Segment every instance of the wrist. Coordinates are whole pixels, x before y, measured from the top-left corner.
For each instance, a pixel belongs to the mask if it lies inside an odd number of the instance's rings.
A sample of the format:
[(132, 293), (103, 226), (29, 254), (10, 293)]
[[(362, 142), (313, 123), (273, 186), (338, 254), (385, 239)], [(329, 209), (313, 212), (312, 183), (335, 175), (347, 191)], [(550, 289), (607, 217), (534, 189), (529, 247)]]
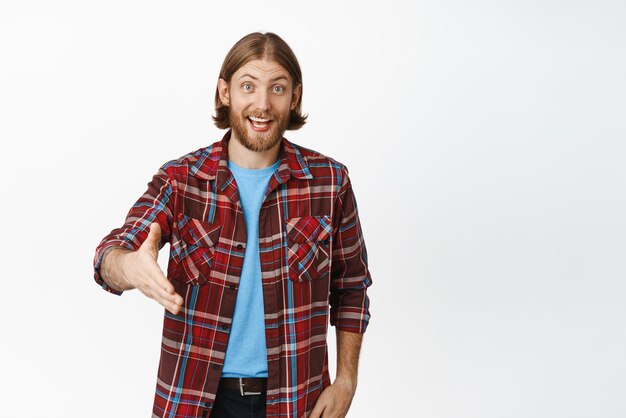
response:
[(127, 249), (124, 247), (113, 247), (104, 254), (101, 269), (101, 275), (103, 280), (111, 287), (119, 291), (124, 291), (132, 289), (133, 287), (126, 278), (126, 272), (125, 264), (128, 256), (132, 255), (132, 251)]
[(345, 388), (353, 392), (355, 392), (357, 387), (357, 377), (349, 374), (338, 374), (334, 382), (334, 384)]

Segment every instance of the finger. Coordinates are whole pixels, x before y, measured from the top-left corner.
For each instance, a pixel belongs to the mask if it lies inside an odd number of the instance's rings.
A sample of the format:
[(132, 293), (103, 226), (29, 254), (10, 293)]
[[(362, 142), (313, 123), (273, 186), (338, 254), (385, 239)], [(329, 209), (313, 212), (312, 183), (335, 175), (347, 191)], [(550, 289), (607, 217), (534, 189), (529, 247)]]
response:
[(160, 299), (164, 302), (164, 307), (169, 308), (173, 307), (178, 308), (182, 307), (183, 301), (182, 297), (176, 293), (171, 294), (167, 292), (163, 289), (160, 289), (157, 294)]
[(159, 289), (171, 295), (175, 294), (175, 290), (172, 284), (166, 277), (159, 266), (155, 263), (152, 267), (152, 271), (148, 274), (154, 283), (154, 287)]
[(158, 285), (154, 285), (153, 288), (154, 293), (163, 299), (166, 300), (171, 303), (177, 303), (177, 302), (179, 298), (177, 294), (168, 292), (166, 289)]
[(156, 301), (168, 311), (173, 314), (176, 315), (179, 313), (182, 308), (182, 303), (180, 304), (176, 302), (171, 302), (170, 300), (163, 298), (159, 296), (159, 297), (155, 298), (155, 302)]
[(151, 272), (150, 277), (151, 282), (150, 285), (153, 291), (161, 297), (173, 303), (178, 303), (176, 304), (182, 305), (182, 297), (176, 293), (173, 285), (165, 276), (156, 262)]
[(315, 406), (308, 418), (320, 418), (321, 416), (322, 410), (323, 412), (324, 406), (319, 402), (319, 398), (318, 401)]
[(140, 250), (146, 250), (150, 251), (153, 255), (156, 260), (156, 255), (158, 255), (159, 245), (161, 238), (161, 228), (159, 222), (151, 222), (148, 235), (145, 240), (140, 247)]
[(176, 315), (184, 303), (183, 298), (175, 292), (171, 293), (158, 284), (153, 279), (149, 279), (140, 290), (147, 296), (155, 300), (165, 308)]
[(182, 297), (175, 292), (175, 288), (162, 272), (159, 266), (155, 263), (154, 269), (151, 276), (153, 282), (152, 285), (153, 291), (167, 303), (166, 309), (174, 305), (179, 308), (182, 307), (184, 301)]

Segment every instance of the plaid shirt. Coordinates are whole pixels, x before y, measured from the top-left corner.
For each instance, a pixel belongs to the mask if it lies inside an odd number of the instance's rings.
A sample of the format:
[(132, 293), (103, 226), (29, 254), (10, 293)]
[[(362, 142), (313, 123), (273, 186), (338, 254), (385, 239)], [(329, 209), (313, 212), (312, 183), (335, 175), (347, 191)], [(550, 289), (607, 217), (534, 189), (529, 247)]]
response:
[[(345, 166), (316, 152), (295, 145), (282, 138), (280, 165), (270, 180), (259, 216), (259, 247), (264, 304), (268, 367), (268, 379), (266, 413), (268, 417), (303, 417), (309, 414), (323, 389), (330, 385), (326, 339), (329, 322), (341, 330), (359, 333), (365, 332), (370, 316), (366, 289), (372, 284), (354, 196)], [(221, 141), (163, 165), (148, 185), (148, 189), (130, 210), (123, 226), (112, 231), (97, 247), (94, 261), (95, 281), (111, 293), (121, 294), (105, 284), (98, 272), (106, 249), (117, 245), (136, 251), (146, 238), (151, 222), (159, 222), (162, 232), (161, 247), (169, 242), (170, 251), (167, 276), (184, 300), (183, 308), (177, 316), (165, 311), (160, 360), (152, 417), (207, 417), (213, 405), (224, 361), (242, 267), (246, 240), (245, 221), (235, 180), (227, 165), (227, 142), (230, 138), (230, 130)]]

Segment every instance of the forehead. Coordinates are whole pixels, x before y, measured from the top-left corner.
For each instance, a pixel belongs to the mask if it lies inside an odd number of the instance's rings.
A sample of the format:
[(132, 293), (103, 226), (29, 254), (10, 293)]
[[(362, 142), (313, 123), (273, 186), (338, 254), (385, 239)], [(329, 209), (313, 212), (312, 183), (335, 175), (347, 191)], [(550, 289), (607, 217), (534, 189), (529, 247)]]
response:
[(288, 71), (280, 64), (276, 61), (267, 59), (256, 59), (248, 62), (241, 67), (233, 74), (232, 79), (236, 81), (241, 78), (248, 77), (264, 81), (272, 81), (280, 78), (284, 78), (290, 82), (291, 82), (291, 77)]

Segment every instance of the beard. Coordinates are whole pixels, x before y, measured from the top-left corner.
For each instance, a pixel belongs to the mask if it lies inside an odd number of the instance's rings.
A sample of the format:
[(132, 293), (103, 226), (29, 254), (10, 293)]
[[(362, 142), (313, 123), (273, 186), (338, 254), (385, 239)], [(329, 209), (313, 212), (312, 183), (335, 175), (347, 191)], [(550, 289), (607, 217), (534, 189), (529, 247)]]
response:
[[(238, 114), (231, 112), (229, 114), (229, 121), (236, 139), (246, 148), (252, 151), (259, 152), (267, 151), (280, 142), (284, 133), (288, 126), (289, 122), (290, 114), (273, 114), (271, 113), (263, 114), (251, 112)], [(254, 132), (250, 126), (251, 122), (248, 120), (248, 116), (252, 116), (271, 120), (269, 128), (266, 132)]]

